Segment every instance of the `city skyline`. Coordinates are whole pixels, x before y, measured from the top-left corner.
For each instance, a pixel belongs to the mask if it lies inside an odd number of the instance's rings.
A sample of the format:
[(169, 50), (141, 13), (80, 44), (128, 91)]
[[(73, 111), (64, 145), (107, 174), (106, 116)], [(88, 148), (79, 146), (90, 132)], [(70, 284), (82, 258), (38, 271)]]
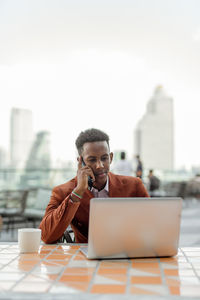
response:
[(133, 154), (133, 140), (135, 127), (140, 118), (144, 115), (147, 103), (151, 97), (157, 85), (163, 85), (168, 95), (174, 99), (175, 139), (175, 168), (196, 166), (200, 165), (199, 153), (200, 143), (196, 135), (196, 130), (199, 126), (198, 121), (200, 110), (199, 102), (200, 98), (200, 20), (199, 16), (200, 2), (193, 0), (177, 0), (161, 1), (157, 0), (109, 1), (58, 1), (17, 1), (9, 0), (0, 2), (0, 78), (0, 97), (1, 101), (0, 124), (0, 145), (8, 150), (9, 140), (9, 117), (12, 106), (32, 110), (34, 118), (34, 132), (46, 130), (51, 131), (52, 149), (52, 157), (75, 161), (76, 157), (75, 140), (78, 134), (84, 129), (94, 127), (102, 129), (110, 135), (111, 143), (111, 150), (126, 150), (130, 159)]

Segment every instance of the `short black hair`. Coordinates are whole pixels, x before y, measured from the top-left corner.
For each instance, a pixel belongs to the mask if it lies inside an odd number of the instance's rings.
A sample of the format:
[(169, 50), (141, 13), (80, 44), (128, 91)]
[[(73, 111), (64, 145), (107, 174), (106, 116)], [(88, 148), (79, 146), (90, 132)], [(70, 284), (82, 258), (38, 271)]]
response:
[(88, 129), (80, 133), (75, 142), (77, 150), (78, 150), (79, 155), (80, 155), (83, 149), (83, 145), (88, 142), (93, 142), (106, 141), (109, 147), (109, 136), (104, 132), (98, 129), (92, 128), (90, 129)]

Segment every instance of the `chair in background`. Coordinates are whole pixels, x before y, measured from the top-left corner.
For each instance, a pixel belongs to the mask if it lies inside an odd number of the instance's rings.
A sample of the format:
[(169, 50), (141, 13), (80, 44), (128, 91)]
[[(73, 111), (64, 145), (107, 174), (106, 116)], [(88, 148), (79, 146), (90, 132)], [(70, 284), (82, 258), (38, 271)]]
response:
[(12, 230), (15, 228), (15, 224), (22, 223), (26, 222), (26, 217), (25, 219), (24, 212), (25, 208), (28, 194), (28, 190), (3, 190), (5, 191), (0, 191), (0, 214), (2, 217), (3, 221), (3, 225), (6, 225), (6, 230)]
[(51, 196), (52, 190), (48, 188), (37, 188), (33, 189), (30, 189), (28, 195), (27, 201), (26, 202), (26, 206), (24, 212), (24, 217), (26, 218), (27, 222), (32, 222), (33, 226), (34, 227), (38, 227), (38, 226), (42, 219), (45, 213), (46, 208), (49, 202)]

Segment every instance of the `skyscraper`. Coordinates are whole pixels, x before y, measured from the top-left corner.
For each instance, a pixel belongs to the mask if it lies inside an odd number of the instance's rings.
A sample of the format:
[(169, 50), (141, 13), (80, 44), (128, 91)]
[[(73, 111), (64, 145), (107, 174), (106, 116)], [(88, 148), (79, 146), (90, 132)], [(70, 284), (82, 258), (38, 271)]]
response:
[(26, 163), (26, 169), (49, 169), (51, 166), (50, 144), (50, 133), (47, 131), (39, 131), (36, 136)]
[(135, 130), (134, 149), (135, 155), (139, 154), (144, 165), (145, 169), (172, 170), (174, 166), (174, 131), (173, 108), (173, 99), (166, 94), (162, 86), (157, 86), (152, 97), (147, 104), (146, 113), (138, 123)]
[(33, 131), (32, 112), (29, 110), (25, 109), (13, 108), (11, 112), (10, 127), (10, 165), (13, 167), (19, 167), (19, 168), (23, 167), (27, 159), (33, 139)]
[(39, 186), (47, 186), (49, 185), (49, 181), (51, 170), (50, 171), (51, 165), (50, 140), (50, 133), (47, 131), (41, 131), (39, 132), (38, 132), (32, 145), (31, 150), (28, 157), (24, 171), (24, 174), (22, 174), (21, 179), (21, 185), (22, 187)]
[(2, 169), (7, 167), (7, 154), (6, 150), (2, 147), (0, 147), (0, 170), (2, 167)]

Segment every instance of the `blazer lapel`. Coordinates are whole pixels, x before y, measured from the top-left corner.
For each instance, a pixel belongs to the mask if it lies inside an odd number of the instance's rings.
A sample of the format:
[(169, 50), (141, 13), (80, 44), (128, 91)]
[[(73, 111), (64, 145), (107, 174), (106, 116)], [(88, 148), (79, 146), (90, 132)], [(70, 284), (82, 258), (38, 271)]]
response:
[(120, 182), (118, 178), (118, 181), (116, 177), (113, 173), (109, 172), (108, 177), (109, 175), (109, 197), (119, 197), (121, 196), (120, 187)]

